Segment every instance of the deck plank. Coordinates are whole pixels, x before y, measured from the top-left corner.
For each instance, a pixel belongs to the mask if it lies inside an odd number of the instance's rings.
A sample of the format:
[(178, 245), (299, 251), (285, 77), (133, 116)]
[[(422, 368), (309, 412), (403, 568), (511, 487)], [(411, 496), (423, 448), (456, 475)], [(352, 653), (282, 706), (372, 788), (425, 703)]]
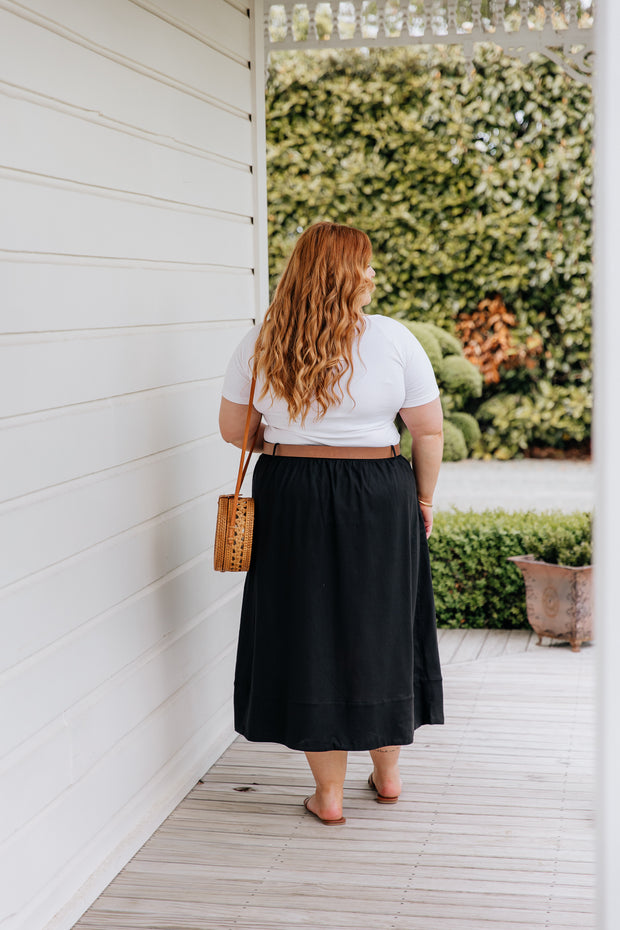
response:
[(499, 930), (591, 930), (594, 926), (594, 841), (593, 832), (594, 754), (594, 649), (532, 648), (535, 638), (526, 631), (442, 631), (446, 703), (446, 726), (422, 728), (402, 754), (403, 794), (397, 806), (378, 806), (365, 784), (369, 768), (368, 753), (351, 753), (345, 789), (346, 826), (327, 830), (303, 810), (302, 799), (313, 790), (304, 755), (273, 744), (251, 744), (239, 738), (190, 793), (75, 926), (75, 930), (289, 930)]
[(439, 650), (442, 666), (449, 664), (453, 659), (454, 655), (458, 649), (467, 631), (459, 629), (450, 629), (446, 628), (439, 631)]
[(474, 661), (478, 659), (480, 655), (490, 631), (485, 629), (481, 630), (471, 629), (461, 630), (461, 638), (458, 647), (455, 652), (450, 661), (456, 663), (460, 663)]

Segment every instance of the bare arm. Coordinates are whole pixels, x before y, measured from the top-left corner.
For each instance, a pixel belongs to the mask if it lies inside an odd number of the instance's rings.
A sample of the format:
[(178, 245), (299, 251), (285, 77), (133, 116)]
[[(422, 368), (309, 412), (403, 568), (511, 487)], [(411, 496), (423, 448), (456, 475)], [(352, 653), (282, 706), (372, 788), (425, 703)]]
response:
[(433, 520), (432, 503), (443, 452), (443, 415), (440, 400), (438, 398), (432, 402), (416, 407), (402, 408), (399, 412), (412, 437), (412, 458), (417, 487), (418, 498), (428, 503), (420, 504), (425, 524), (427, 537), (430, 536)]
[[(248, 409), (248, 405), (238, 404), (222, 398), (220, 407), (219, 420), (220, 433), (225, 441), (241, 448), (243, 442), (243, 438)], [(258, 431), (254, 452), (263, 452), (263, 440), (265, 424), (261, 423), (261, 414), (253, 407), (250, 423), (248, 446), (251, 445), (254, 434)]]

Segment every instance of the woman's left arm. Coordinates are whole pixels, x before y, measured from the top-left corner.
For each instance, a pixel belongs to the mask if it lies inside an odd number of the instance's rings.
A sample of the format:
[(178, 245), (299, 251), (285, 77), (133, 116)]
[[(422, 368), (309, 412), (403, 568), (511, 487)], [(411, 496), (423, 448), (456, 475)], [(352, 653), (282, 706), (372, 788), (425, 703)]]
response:
[(416, 478), (417, 492), (428, 538), (432, 530), (433, 520), (433, 495), (442, 459), (443, 445), (443, 416), (440, 399), (419, 406), (408, 408), (402, 408), (399, 412), (412, 437), (412, 464)]
[[(248, 405), (235, 403), (222, 397), (219, 415), (219, 426), (222, 437), (225, 441), (241, 448), (243, 443), (243, 439), (248, 409)], [(263, 440), (265, 428), (265, 424), (261, 422), (261, 413), (252, 407), (248, 441), (248, 448), (252, 443), (253, 436), (258, 432), (253, 452), (257, 453), (263, 451)]]

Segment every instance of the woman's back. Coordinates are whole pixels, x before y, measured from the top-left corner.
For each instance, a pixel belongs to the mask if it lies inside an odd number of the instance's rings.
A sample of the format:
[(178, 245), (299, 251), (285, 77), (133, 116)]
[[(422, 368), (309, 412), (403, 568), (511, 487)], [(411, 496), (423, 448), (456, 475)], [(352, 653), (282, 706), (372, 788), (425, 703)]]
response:
[[(388, 317), (372, 315), (364, 316), (365, 326), (353, 355), (353, 378), (345, 371), (341, 383), (343, 387), (341, 404), (330, 404), (323, 417), (317, 418), (317, 410), (313, 408), (303, 424), (300, 419), (290, 422), (287, 402), (268, 393), (260, 397), (264, 383), (258, 378), (255, 406), (266, 422), (265, 440), (274, 443), (350, 446), (384, 446), (398, 443), (399, 437), (393, 420), (400, 408), (420, 406), (433, 400), (439, 395), (434, 374), (428, 358), (416, 338), (399, 322)], [(260, 326), (255, 326), (238, 347), (227, 372), (222, 396), (235, 403), (248, 403), (252, 370), (251, 361)]]

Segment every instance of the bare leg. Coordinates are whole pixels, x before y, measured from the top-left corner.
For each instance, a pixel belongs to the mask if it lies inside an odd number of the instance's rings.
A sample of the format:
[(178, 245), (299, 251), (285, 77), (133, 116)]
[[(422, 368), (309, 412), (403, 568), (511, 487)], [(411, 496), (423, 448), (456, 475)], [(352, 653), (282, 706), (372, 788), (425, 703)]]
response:
[(324, 751), (322, 752), (306, 752), (305, 754), (311, 769), (316, 785), (316, 791), (308, 803), (309, 809), (324, 819), (336, 819), (342, 817), (343, 797), (343, 788), (347, 765), (347, 751)]
[(373, 777), (375, 785), (379, 793), (387, 797), (396, 797), (401, 793), (402, 785), (398, 766), (401, 746), (388, 746), (375, 749), (370, 751), (374, 766)]

